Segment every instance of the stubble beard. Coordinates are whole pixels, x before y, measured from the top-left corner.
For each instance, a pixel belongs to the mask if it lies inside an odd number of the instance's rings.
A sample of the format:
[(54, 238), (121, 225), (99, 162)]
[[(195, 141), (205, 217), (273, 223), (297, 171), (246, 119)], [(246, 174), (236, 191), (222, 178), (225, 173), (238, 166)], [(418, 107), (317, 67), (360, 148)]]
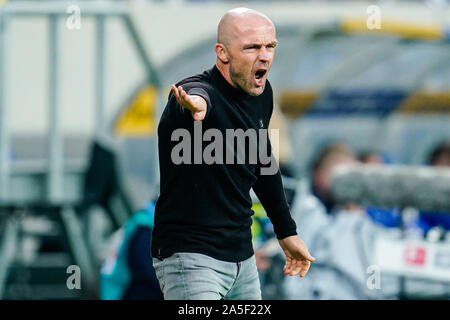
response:
[(262, 90), (257, 92), (252, 91), (252, 79), (247, 79), (243, 73), (238, 71), (234, 70), (232, 61), (230, 59), (230, 77), (234, 84), (247, 93), (252, 96), (259, 96), (264, 91), (265, 85), (265, 84), (261, 87), (254, 89)]

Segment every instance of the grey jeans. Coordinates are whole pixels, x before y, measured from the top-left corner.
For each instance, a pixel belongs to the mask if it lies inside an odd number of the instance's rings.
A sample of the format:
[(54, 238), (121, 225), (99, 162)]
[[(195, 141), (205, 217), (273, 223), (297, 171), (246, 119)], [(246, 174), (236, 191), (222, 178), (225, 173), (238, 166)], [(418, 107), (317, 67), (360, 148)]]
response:
[(229, 262), (218, 260), (203, 254), (180, 252), (162, 260), (153, 257), (153, 265), (162, 291), (166, 300), (218, 300), (222, 299), (231, 300), (261, 300), (261, 292), (258, 272), (256, 266), (255, 257), (253, 256), (242, 262)]

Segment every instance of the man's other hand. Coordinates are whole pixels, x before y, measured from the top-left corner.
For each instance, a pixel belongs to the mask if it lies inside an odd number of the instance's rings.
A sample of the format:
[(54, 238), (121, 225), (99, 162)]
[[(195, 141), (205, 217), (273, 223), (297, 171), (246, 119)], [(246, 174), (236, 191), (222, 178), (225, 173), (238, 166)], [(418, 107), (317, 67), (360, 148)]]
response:
[(205, 100), (201, 96), (195, 95), (189, 95), (183, 90), (182, 86), (177, 87), (174, 85), (171, 86), (172, 91), (175, 96), (178, 103), (183, 107), (191, 111), (193, 119), (196, 121), (201, 121), (205, 118), (207, 109), (207, 104)]
[(300, 277), (304, 277), (310, 268), (311, 262), (315, 262), (315, 258), (311, 256), (306, 246), (302, 240), (296, 235), (294, 236), (290, 236), (283, 239), (279, 240), (279, 243), (284, 252), (286, 256), (286, 263), (283, 269), (284, 274), (292, 276), (300, 275)]

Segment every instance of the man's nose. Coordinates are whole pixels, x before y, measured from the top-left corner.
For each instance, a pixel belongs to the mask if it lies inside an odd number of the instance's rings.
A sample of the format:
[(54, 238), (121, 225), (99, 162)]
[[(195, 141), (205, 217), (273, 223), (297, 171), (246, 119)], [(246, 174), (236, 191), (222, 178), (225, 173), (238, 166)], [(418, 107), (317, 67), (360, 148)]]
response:
[(262, 48), (259, 53), (259, 54), (258, 58), (260, 62), (262, 62), (266, 63), (271, 61), (272, 53), (267, 50), (268, 49)]

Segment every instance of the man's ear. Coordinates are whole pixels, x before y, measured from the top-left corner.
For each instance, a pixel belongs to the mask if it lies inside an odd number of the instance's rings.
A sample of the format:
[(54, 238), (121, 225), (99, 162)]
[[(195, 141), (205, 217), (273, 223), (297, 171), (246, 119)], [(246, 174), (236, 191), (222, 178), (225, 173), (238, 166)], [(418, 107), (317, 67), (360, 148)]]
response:
[(222, 63), (227, 64), (229, 61), (229, 59), (226, 47), (222, 44), (221, 43), (217, 43), (215, 46), (215, 50), (218, 58)]

